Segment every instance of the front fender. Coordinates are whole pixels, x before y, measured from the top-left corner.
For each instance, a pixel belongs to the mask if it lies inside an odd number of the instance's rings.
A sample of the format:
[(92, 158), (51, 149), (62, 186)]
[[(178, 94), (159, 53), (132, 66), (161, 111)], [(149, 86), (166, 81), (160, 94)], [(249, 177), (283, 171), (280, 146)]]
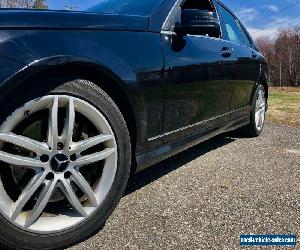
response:
[(92, 67), (96, 67), (110, 77), (123, 90), (135, 109), (136, 118), (139, 123), (138, 128), (140, 128), (138, 139), (141, 146), (137, 150), (145, 150), (144, 146), (149, 147), (155, 146), (147, 142), (147, 139), (161, 133), (162, 115), (162, 99), (164, 83), (163, 78), (163, 59), (161, 47), (160, 34), (142, 32), (110, 31), (88, 30), (90, 31), (78, 30), (2, 30), (0, 33), (0, 54), (19, 62), (25, 67), (13, 75), (5, 82), (0, 84), (0, 89), (1, 93), (7, 91), (26, 78), (44, 69), (67, 64), (88, 65)]
[[(18, 65), (24, 65), (19, 70), (10, 76), (6, 81), (1, 83), (0, 87), (2, 94), (5, 89), (9, 90), (17, 86), (21, 82), (45, 70), (48, 70), (54, 67), (56, 68), (62, 66), (71, 66), (71, 65), (80, 67), (93, 69), (98, 72), (103, 74), (113, 80), (114, 84), (118, 84), (119, 87), (125, 91), (127, 86), (122, 82), (123, 80), (117, 75), (107, 67), (107, 65), (100, 64), (88, 58), (80, 57), (76, 57), (69, 55), (60, 55), (33, 61), (30, 65), (25, 65), (19, 62)], [(134, 81), (129, 82), (135, 82)]]
[(96, 34), (93, 32), (88, 32), (84, 33), (81, 31), (70, 31), (66, 32), (60, 31), (42, 31), (36, 30), (28, 31), (18, 30), (16, 31), (1, 31), (0, 36), (2, 39), (0, 42), (0, 54), (26, 65), (31, 66), (44, 64), (50, 66), (56, 63), (60, 64), (70, 61), (75, 61), (92, 62), (102, 67), (107, 68), (124, 81), (135, 82), (137, 79), (132, 67), (128, 63), (126, 59), (119, 56), (104, 44), (113, 38), (109, 39), (109, 34), (115, 34), (115, 32), (99, 32)]

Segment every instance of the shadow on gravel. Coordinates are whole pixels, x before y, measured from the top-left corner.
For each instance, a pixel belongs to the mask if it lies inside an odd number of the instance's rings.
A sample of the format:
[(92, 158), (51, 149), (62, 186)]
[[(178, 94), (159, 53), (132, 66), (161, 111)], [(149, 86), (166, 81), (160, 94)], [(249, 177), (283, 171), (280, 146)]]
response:
[(163, 176), (168, 174), (177, 169), (183, 166), (189, 162), (204, 155), (209, 152), (226, 145), (236, 140), (233, 138), (237, 138), (233, 132), (218, 136), (200, 144), (180, 153), (153, 166), (147, 169), (132, 176), (130, 179), (126, 190), (124, 196), (128, 195), (138, 190), (156, 180)]

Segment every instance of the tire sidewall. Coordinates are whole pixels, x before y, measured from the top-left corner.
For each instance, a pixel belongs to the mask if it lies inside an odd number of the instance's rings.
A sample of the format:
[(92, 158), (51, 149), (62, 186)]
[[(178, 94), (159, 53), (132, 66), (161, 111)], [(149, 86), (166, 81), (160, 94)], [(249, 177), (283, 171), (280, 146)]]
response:
[[(0, 243), (4, 248), (19, 249), (61, 249), (82, 241), (96, 233), (102, 227), (117, 205), (125, 189), (129, 175), (131, 163), (131, 149), (129, 133), (124, 118), (116, 105), (113, 101), (102, 89), (90, 82), (85, 80), (73, 80), (62, 85), (52, 91), (44, 95), (53, 94), (70, 95), (85, 100), (100, 111), (108, 121), (114, 133), (118, 149), (118, 164), (115, 178), (110, 191), (102, 204), (95, 213), (86, 220), (72, 228), (61, 232), (47, 235), (36, 234), (24, 231), (10, 223), (1, 214), (0, 219)], [(20, 98), (17, 102), (23, 104), (29, 101), (25, 96), (21, 102)], [(15, 108), (7, 111), (11, 113), (18, 107), (11, 106)], [(1, 123), (5, 118), (1, 117)], [(36, 95), (36, 98), (41, 97)]]
[[(260, 90), (262, 90), (264, 91), (264, 95), (265, 93), (266, 95), (264, 86), (260, 84), (258, 84), (255, 91), (253, 98), (252, 109), (251, 107), (250, 122), (251, 129), (256, 137), (257, 136), (258, 136), (263, 132), (265, 124), (265, 119), (263, 126), (261, 130), (258, 130), (256, 124), (255, 119), (256, 107), (256, 103), (258, 95)], [(266, 97), (267, 96), (263, 97), (266, 98)]]

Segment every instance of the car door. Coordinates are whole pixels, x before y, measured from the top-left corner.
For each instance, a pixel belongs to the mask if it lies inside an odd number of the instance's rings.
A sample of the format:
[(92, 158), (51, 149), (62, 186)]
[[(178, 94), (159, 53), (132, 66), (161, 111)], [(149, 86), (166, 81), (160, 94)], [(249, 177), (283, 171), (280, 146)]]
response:
[[(237, 110), (249, 106), (252, 94), (256, 83), (259, 77), (260, 71), (260, 64), (258, 58), (258, 53), (252, 47), (252, 42), (250, 38), (237, 18), (233, 15), (229, 9), (217, 2), (217, 7), (219, 15), (221, 19), (221, 25), (224, 43), (224, 46), (228, 48), (231, 52), (231, 59), (234, 63), (231, 68), (227, 67), (230, 71), (232, 81), (234, 86), (231, 105), (231, 110)], [(223, 59), (223, 64), (231, 63)], [(246, 114), (249, 110), (245, 110)]]
[[(170, 29), (162, 32), (162, 44), (164, 57), (165, 77), (164, 108), (164, 122), (163, 126), (164, 132), (164, 142), (177, 139), (200, 130), (214, 125), (214, 119), (230, 111), (231, 107), (233, 84), (226, 68), (221, 65), (222, 55), (224, 48), (223, 41), (219, 38), (211, 37), (200, 35), (187, 35), (183, 37), (178, 36)], [(179, 8), (177, 14), (171, 14), (176, 17), (170, 26), (174, 26), (180, 16), (181, 8)], [(210, 123), (206, 123), (209, 119)]]

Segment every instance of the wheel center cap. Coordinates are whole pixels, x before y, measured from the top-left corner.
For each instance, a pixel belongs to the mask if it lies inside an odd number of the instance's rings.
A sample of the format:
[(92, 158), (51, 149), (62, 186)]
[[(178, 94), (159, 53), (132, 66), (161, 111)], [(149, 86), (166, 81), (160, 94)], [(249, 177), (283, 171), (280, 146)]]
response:
[(56, 154), (51, 160), (51, 162), (50, 162), (52, 170), (56, 172), (62, 172), (66, 170), (69, 164), (69, 160), (67, 156), (64, 154)]

